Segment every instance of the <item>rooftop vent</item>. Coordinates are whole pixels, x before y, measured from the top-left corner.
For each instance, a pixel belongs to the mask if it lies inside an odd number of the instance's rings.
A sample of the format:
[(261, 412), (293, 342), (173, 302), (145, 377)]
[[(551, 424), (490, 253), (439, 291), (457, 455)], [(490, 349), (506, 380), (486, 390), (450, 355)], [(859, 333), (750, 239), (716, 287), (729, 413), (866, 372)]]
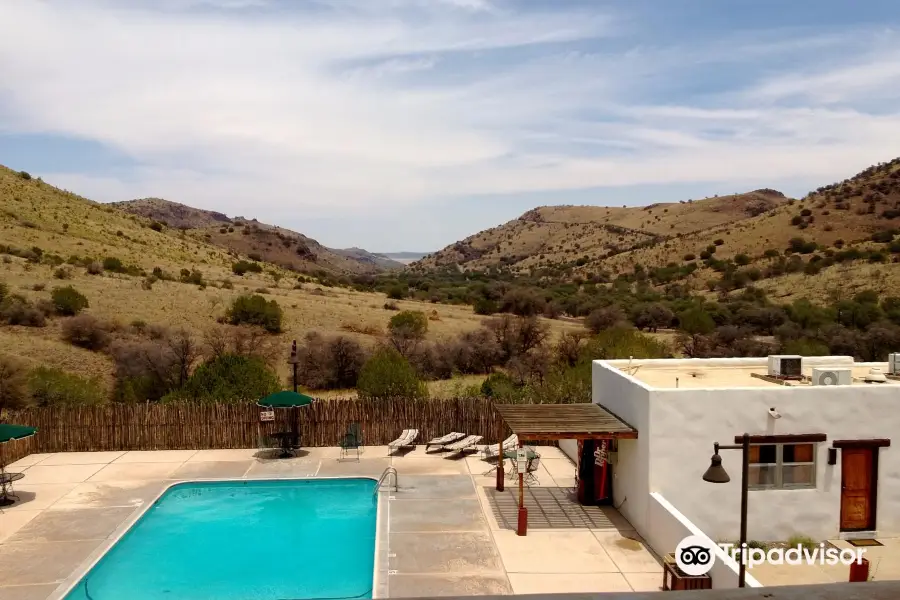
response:
[(867, 383), (882, 383), (888, 381), (883, 371), (879, 368), (873, 366), (863, 380)]
[(802, 379), (801, 369), (802, 357), (798, 355), (770, 355), (768, 358), (768, 376), (780, 379), (793, 379), (798, 380)]

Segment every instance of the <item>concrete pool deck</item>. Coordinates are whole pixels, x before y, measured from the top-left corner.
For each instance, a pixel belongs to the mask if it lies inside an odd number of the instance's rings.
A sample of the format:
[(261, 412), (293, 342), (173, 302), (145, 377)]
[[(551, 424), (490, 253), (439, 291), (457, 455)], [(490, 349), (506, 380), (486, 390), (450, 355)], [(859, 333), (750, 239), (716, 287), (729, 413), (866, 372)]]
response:
[(210, 479), (252, 479), (351, 476), (379, 476), (389, 465), (398, 469), (400, 490), (385, 487), (381, 497), (388, 533), (384, 557), (375, 567), (386, 573), (375, 592), (391, 597), (579, 592), (658, 591), (662, 577), (661, 565), (615, 509), (579, 506), (573, 499), (574, 465), (557, 447), (542, 447), (538, 480), (526, 490), (530, 529), (526, 538), (515, 535), (517, 488), (510, 479), (504, 493), (494, 491), (495, 477), (485, 474), (492, 466), (476, 455), (455, 459), (442, 454), (426, 454), (423, 445), (401, 455), (389, 456), (386, 447), (366, 447), (358, 462), (354, 458), (339, 460), (339, 448), (310, 448), (289, 459), (257, 458), (258, 449), (235, 450), (96, 452), (33, 454), (7, 466), (7, 470), (26, 474), (14, 487), (21, 501), (0, 510), (0, 596), (5, 600), (45, 600), (52, 597), (62, 583), (80, 571), (132, 517), (175, 481)]

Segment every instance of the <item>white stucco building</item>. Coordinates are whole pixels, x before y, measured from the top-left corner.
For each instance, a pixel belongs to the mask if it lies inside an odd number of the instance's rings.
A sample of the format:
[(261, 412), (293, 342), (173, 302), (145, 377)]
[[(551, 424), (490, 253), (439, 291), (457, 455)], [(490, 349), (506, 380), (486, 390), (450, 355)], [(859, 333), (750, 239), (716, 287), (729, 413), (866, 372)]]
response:
[(617, 452), (612, 455), (614, 504), (640, 532), (652, 526), (654, 494), (660, 495), (714, 540), (735, 540), (739, 536), (741, 451), (724, 449), (720, 454), (731, 481), (725, 484), (704, 483), (702, 476), (709, 465), (714, 442), (731, 446), (745, 432), (751, 435), (751, 455), (748, 539), (766, 541), (786, 540), (793, 533), (821, 540), (854, 535), (860, 537), (900, 535), (900, 454), (891, 445), (891, 437), (900, 436), (900, 380), (889, 379), (881, 384), (863, 382), (872, 367), (888, 372), (887, 363), (854, 363), (851, 357), (803, 358), (801, 372), (808, 377), (816, 366), (851, 370), (852, 379), (842, 385), (812, 385), (809, 380), (780, 382), (768, 377), (767, 358), (595, 361), (593, 365), (593, 400), (638, 430), (638, 439), (618, 441)]

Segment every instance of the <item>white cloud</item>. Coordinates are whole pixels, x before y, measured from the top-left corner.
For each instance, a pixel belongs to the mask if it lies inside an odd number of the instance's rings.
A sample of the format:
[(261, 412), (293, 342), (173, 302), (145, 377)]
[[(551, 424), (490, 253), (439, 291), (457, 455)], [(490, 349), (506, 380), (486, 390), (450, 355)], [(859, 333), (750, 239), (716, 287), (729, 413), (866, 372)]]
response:
[[(879, 54), (866, 50), (829, 69), (791, 69), (739, 91), (713, 93), (692, 105), (646, 91), (691, 76), (690, 69), (711, 62), (754, 60), (793, 50), (830, 48), (844, 36), (732, 44), (730, 59), (718, 53), (722, 42), (692, 49), (648, 48), (564, 51), (546, 44), (616, 35), (611, 16), (562, 6), (544, 13), (515, 10), (515, 4), (482, 0), (426, 0), (330, 1), (331, 11), (274, 12), (275, 0), (166, 0), (164, 11), (143, 0), (128, 7), (110, 0), (50, 1), (21, 0), (6, 5), (0, 27), (0, 130), (59, 134), (99, 141), (132, 156), (141, 166), (123, 177), (43, 173), (46, 179), (103, 201), (153, 195), (234, 213), (264, 215), (277, 213), (358, 214), (447, 197), (658, 183), (822, 178), (824, 182), (900, 153), (900, 115), (891, 105), (874, 114), (853, 106), (900, 90), (900, 64), (890, 36), (879, 38)], [(825, 108), (841, 101), (842, 110)]]

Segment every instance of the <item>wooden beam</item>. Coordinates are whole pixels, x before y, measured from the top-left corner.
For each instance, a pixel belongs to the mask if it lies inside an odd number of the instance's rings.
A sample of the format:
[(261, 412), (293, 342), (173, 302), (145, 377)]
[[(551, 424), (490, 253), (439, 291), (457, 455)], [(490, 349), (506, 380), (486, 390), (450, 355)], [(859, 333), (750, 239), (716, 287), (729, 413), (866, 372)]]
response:
[(589, 439), (599, 440), (606, 439), (638, 439), (638, 432), (635, 431), (631, 432), (608, 432), (590, 433), (574, 432), (570, 433), (566, 432), (553, 432), (517, 433), (519, 439), (527, 441), (554, 441), (566, 439), (586, 440)]
[[(823, 433), (812, 433), (808, 434), (791, 434), (769, 435), (750, 435), (750, 442), (752, 444), (798, 443), (811, 442), (823, 442), (827, 440), (827, 435)], [(738, 444), (742, 443), (743, 439), (743, 435), (736, 435), (733, 443)]]
[(835, 440), (831, 443), (834, 448), (873, 448), (888, 447), (892, 444), (890, 439), (860, 439), (856, 440)]

